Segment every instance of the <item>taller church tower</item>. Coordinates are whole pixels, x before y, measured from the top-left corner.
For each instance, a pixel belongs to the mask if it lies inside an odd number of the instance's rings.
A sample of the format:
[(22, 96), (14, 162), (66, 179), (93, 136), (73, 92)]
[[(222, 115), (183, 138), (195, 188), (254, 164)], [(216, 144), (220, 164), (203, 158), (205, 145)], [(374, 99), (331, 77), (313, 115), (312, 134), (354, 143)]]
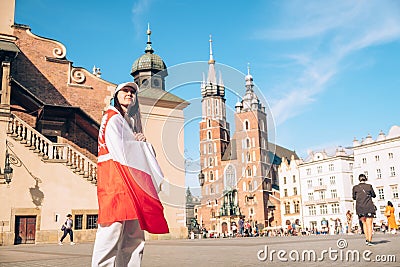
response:
[[(221, 161), (230, 141), (229, 124), (226, 119), (225, 92), (225, 88), (223, 84), (221, 75), (220, 75), (218, 84), (215, 68), (215, 61), (213, 57), (212, 42), (211, 35), (210, 38), (210, 57), (208, 63), (209, 64), (207, 80), (203, 79), (201, 86), (202, 102), (202, 119), (200, 123), (200, 154), (201, 168), (205, 176), (205, 184), (211, 184), (218, 180), (222, 173), (220, 169)], [(212, 195), (219, 191), (218, 188), (214, 188), (211, 186), (209, 192), (202, 192), (202, 196)]]

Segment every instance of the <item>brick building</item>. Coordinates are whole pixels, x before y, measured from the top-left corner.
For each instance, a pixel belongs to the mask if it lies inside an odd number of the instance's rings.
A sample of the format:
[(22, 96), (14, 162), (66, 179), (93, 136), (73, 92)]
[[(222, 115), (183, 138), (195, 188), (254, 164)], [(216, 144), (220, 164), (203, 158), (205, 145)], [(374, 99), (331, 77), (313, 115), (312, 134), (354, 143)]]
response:
[[(15, 0), (8, 0), (0, 2), (0, 75), (1, 79), (0, 104), (0, 200), (1, 204), (0, 209), (0, 245), (27, 243), (42, 243), (57, 242), (61, 233), (59, 229), (67, 213), (73, 214), (76, 242), (93, 241), (97, 225), (96, 163), (97, 159), (97, 135), (103, 112), (109, 104), (116, 85), (101, 78), (99, 69), (94, 68), (93, 72), (75, 66), (67, 57), (67, 49), (61, 42), (33, 34), (29, 26), (14, 23)], [(173, 167), (166, 153), (175, 154), (175, 150), (183, 150), (184, 135), (181, 130), (184, 124), (183, 109), (188, 105), (186, 101), (165, 91), (165, 83), (164, 78), (168, 75), (166, 65), (162, 59), (154, 53), (150, 39), (151, 30), (147, 30), (148, 39), (145, 53), (134, 62), (131, 70), (127, 70), (127, 81), (132, 79), (140, 85), (139, 98), (145, 135), (155, 148), (160, 165), (166, 175), (164, 186), (172, 184), (185, 189), (184, 158), (177, 155)], [(169, 238), (186, 237), (185, 206), (185, 191), (176, 192), (171, 188), (160, 193), (160, 198), (165, 204), (165, 213), (170, 229)], [(162, 136), (177, 136), (165, 146)], [(8, 170), (12, 170), (12, 180), (9, 179)]]
[(201, 193), (201, 205), (197, 206), (197, 221), (209, 231), (222, 234), (231, 232), (231, 225), (242, 217), (245, 221), (249, 221), (253, 228), (257, 224), (260, 230), (267, 226), (281, 225), (280, 212), (279, 190), (277, 176), (277, 168), (283, 155), (278, 155), (277, 152), (287, 155), (295, 153), (268, 142), (268, 134), (267, 115), (265, 111), (265, 107), (258, 98), (254, 91), (253, 77), (249, 73), (245, 78), (246, 91), (241, 101), (236, 104), (234, 113), (235, 129), (231, 138), (229, 122), (226, 117), (225, 90), (221, 76), (217, 83), (215, 64), (212, 51), (212, 41), (210, 38), (210, 58), (208, 62), (209, 66), (207, 80), (204, 80), (201, 86), (202, 102), (202, 119), (200, 123), (200, 154), (201, 174), (204, 178)]

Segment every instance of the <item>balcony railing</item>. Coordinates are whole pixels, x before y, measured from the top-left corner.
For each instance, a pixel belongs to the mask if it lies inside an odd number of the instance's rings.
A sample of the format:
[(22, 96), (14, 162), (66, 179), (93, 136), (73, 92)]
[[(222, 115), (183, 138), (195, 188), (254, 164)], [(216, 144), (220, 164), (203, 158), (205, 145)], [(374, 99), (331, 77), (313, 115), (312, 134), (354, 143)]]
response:
[(85, 156), (80, 152), (68, 144), (62, 143), (54, 143), (40, 133), (21, 119), (16, 116), (17, 115), (12, 114), (9, 121), (7, 134), (27, 147), (34, 153), (37, 153), (39, 157), (41, 157), (43, 161), (51, 163), (64, 163), (71, 168), (73, 172), (79, 175), (95, 184), (97, 183), (97, 164)]

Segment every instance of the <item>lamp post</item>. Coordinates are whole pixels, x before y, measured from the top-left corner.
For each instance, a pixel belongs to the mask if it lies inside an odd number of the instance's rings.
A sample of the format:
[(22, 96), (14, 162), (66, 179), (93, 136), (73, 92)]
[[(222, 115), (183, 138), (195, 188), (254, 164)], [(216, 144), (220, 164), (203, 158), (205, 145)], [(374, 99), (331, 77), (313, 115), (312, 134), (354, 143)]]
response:
[(13, 170), (10, 165), (9, 156), (8, 150), (7, 152), (6, 150), (5, 167), (3, 172), (2, 174), (0, 169), (0, 178), (4, 179), (5, 181), (5, 183), (9, 184), (11, 182), (13, 174)]
[(204, 184), (205, 180), (205, 176), (202, 172), (202, 170), (200, 170), (200, 172), (198, 176), (200, 186), (202, 187)]

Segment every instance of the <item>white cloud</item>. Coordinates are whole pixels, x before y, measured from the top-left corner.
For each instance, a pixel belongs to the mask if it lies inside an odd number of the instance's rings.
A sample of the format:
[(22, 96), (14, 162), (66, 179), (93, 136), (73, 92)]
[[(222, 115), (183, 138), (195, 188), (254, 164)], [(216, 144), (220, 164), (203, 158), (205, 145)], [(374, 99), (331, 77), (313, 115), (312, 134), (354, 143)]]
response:
[[(379, 45), (400, 39), (400, 9), (398, 3), (394, 1), (291, 1), (283, 3), (279, 16), (282, 20), (275, 23), (275, 27), (257, 32), (256, 37), (267, 41), (280, 42), (285, 45), (302, 43), (294, 48), (299, 52), (284, 56), (290, 59), (304, 70), (295, 77), (287, 77), (293, 82), (280, 88), (284, 93), (282, 98), (272, 102), (272, 111), (278, 125), (288, 119), (302, 113), (305, 108), (317, 99), (317, 94), (323, 92), (330, 80), (340, 73), (343, 69), (342, 62), (354, 53), (371, 46)], [(273, 86), (279, 88), (279, 84)]]
[(149, 21), (143, 21), (143, 16), (150, 8), (150, 7), (152, 0), (138, 0), (140, 1), (135, 2), (132, 9), (132, 15), (133, 15), (132, 19), (136, 34), (137, 37), (142, 36), (146, 29), (145, 23), (146, 25)]

